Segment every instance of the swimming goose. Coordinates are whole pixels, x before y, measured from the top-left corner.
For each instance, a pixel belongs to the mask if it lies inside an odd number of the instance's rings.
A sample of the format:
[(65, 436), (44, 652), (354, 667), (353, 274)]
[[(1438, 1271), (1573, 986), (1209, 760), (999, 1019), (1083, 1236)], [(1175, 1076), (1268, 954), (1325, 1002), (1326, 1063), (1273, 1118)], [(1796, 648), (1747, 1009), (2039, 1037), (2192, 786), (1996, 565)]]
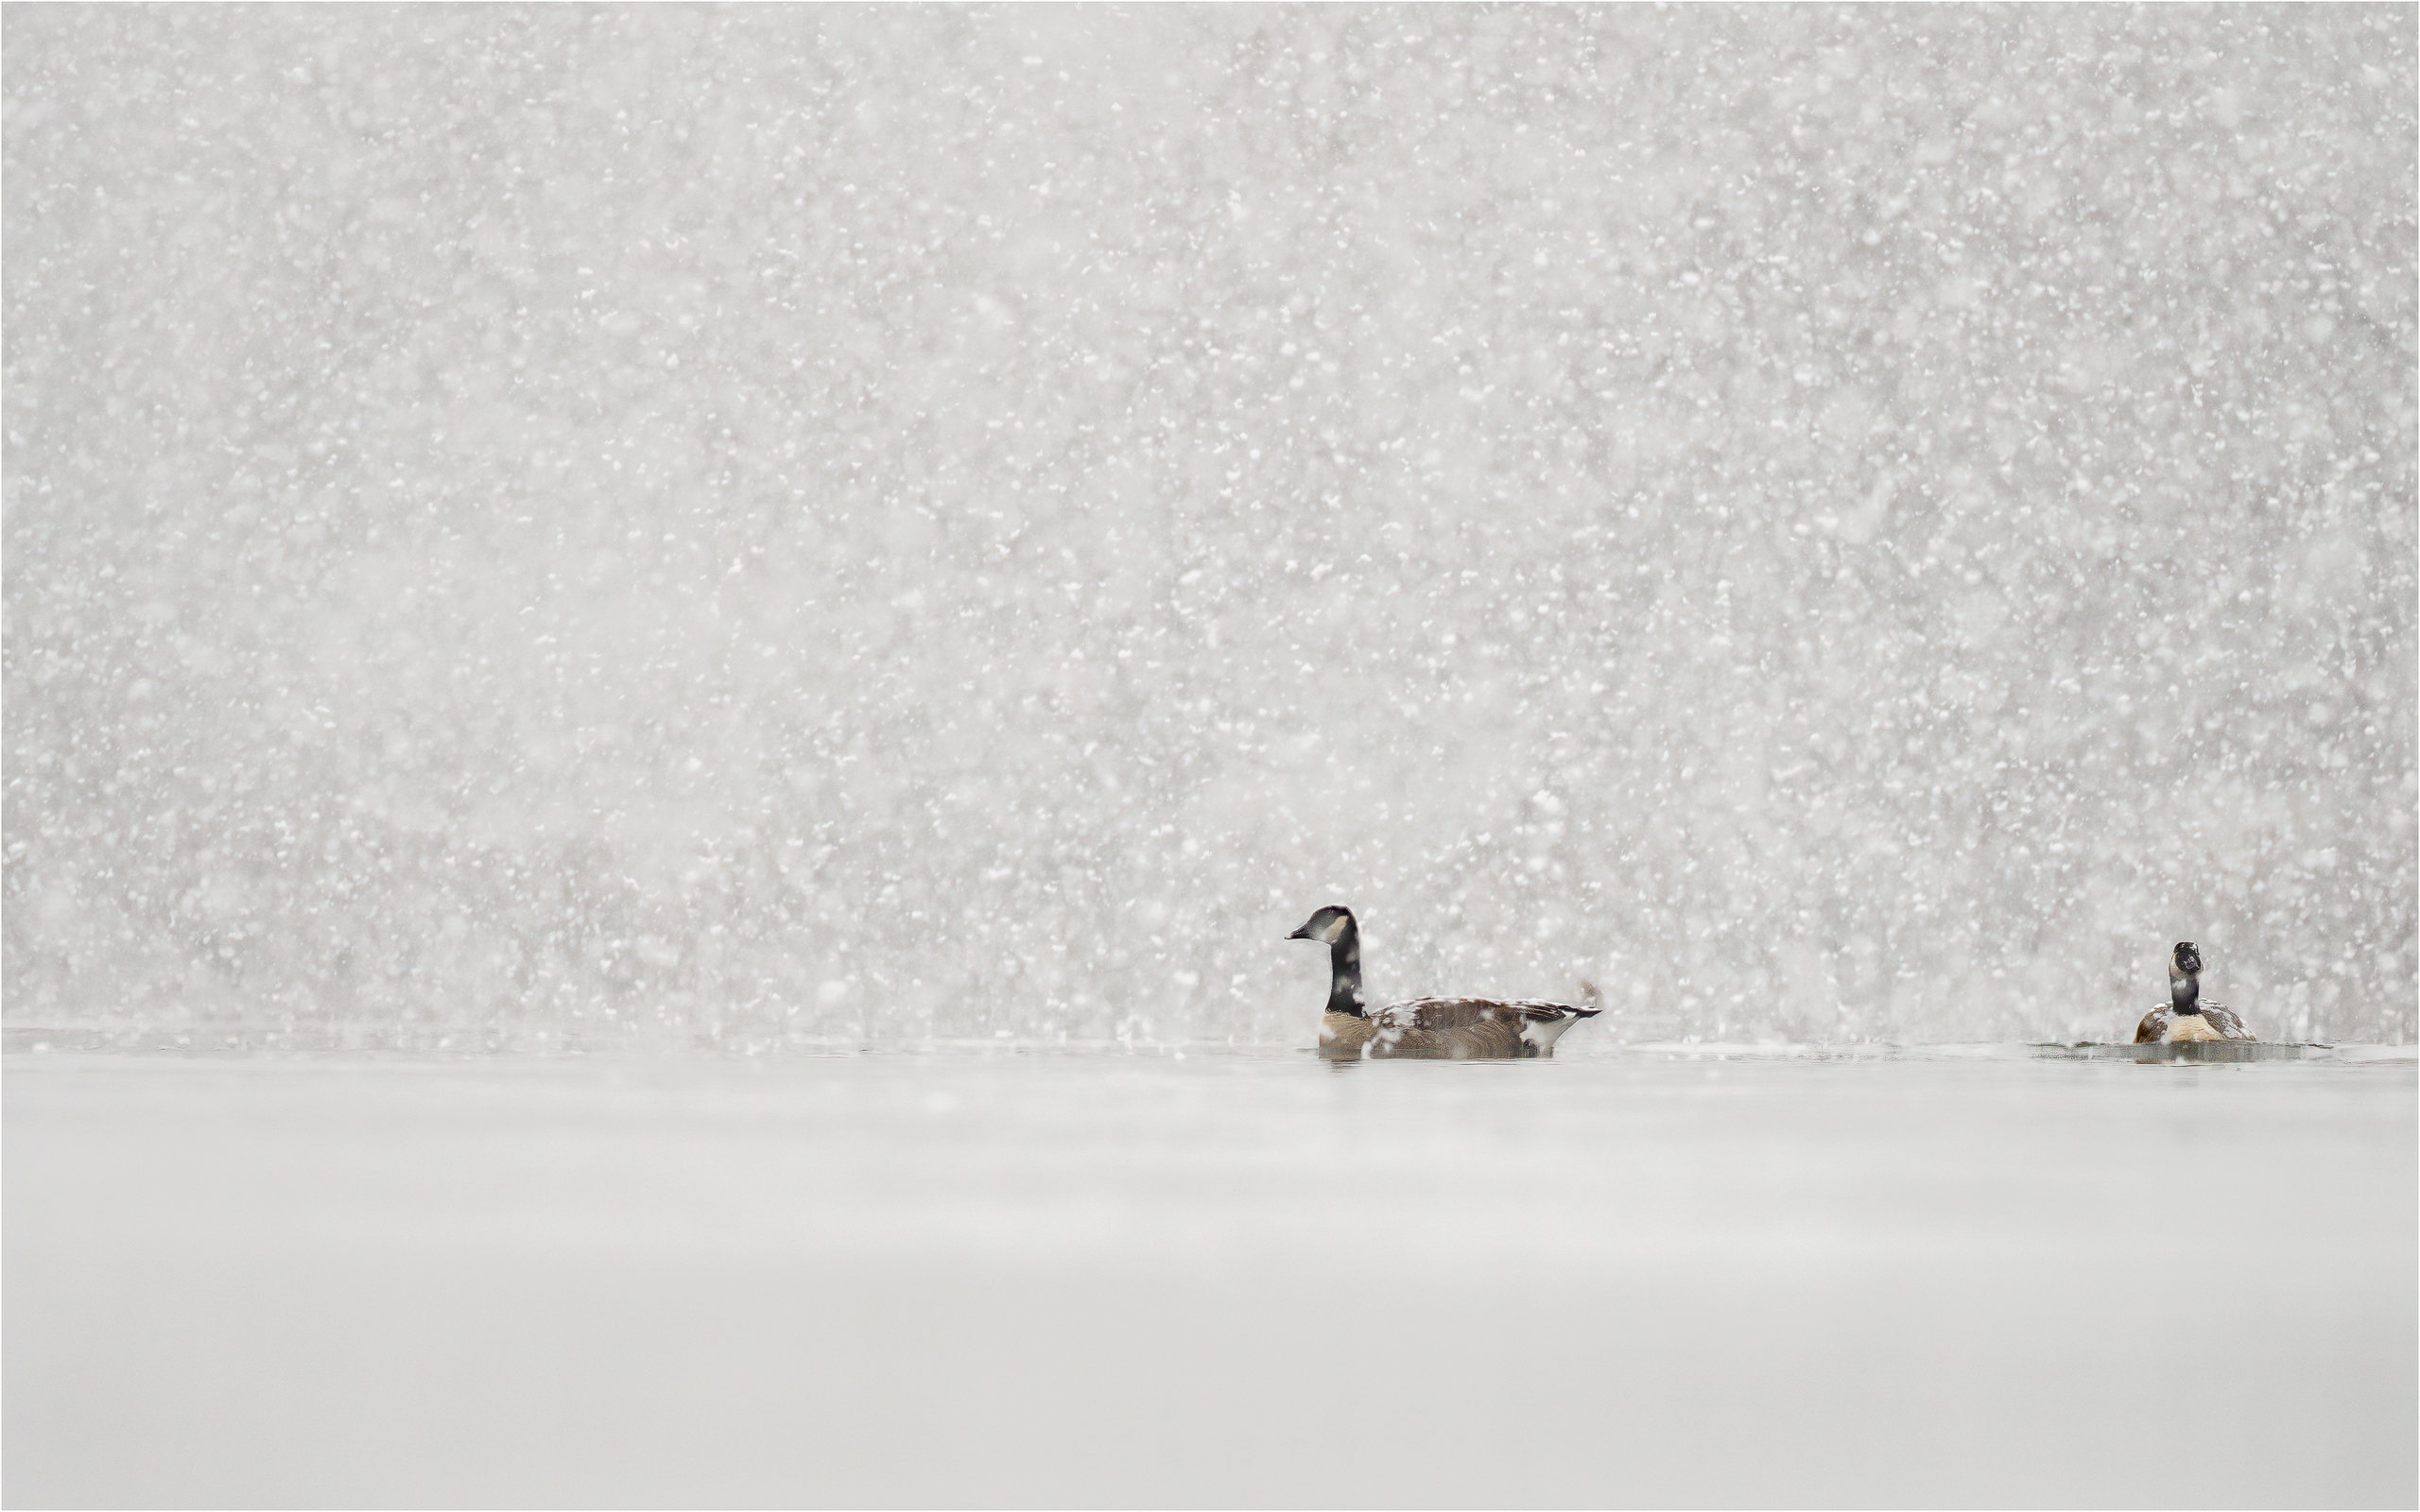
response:
[(2172, 950), (2169, 970), (2171, 991), (2170, 1005), (2149, 1012), (2140, 1022), (2135, 1039), (2135, 1043), (2171, 1043), (2195, 1040), (2252, 1040), (2256, 1039), (2234, 1012), (2218, 1004), (2200, 1001), (2198, 977), (2204, 966), (2193, 942), (2178, 942)]
[(1536, 1000), (1503, 1001), (1468, 998), (1420, 998), (1369, 1010), (1362, 996), (1357, 920), (1349, 908), (1328, 905), (1287, 937), (1325, 943), (1331, 950), (1331, 989), (1320, 1034), (1320, 1053), (1335, 1057), (1519, 1058), (1550, 1056), (1559, 1035), (1579, 1020), (1595, 1016), (1600, 1009)]

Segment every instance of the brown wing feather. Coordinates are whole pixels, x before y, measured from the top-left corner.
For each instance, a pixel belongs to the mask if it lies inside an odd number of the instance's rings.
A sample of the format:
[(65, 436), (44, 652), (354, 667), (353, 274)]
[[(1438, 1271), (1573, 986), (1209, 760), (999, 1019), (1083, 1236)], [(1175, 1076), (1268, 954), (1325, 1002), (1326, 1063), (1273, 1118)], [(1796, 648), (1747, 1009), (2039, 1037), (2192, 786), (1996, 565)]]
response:
[(2250, 1032), (2237, 1014), (2222, 1005), (2215, 1004), (2203, 1004), (2200, 1008), (2211, 1026), (2225, 1039), (2235, 1040), (2253, 1040), (2256, 1038)]
[(2170, 1016), (2170, 1009), (2166, 1006), (2150, 1011), (2140, 1022), (2134, 1039), (2137, 1044), (2161, 1042), (2166, 1035)]
[(1376, 1011), (1374, 1016), (1385, 1023), (1421, 1029), (1443, 1029), (1510, 1022), (1516, 1028), (1524, 1021), (1552, 1021), (1572, 1015), (1593, 1016), (1593, 1010), (1538, 1000), (1502, 1000), (1425, 998), (1398, 1002)]
[(1533, 1001), (1427, 998), (1395, 1003), (1373, 1013), (1377, 1031), (1369, 1052), (1372, 1057), (1444, 1058), (1518, 1058), (1534, 1055), (1534, 1048), (1521, 1038), (1521, 1028), (1527, 1021), (1553, 1021), (1582, 1010), (1565, 1005)]
[(1516, 1021), (1494, 1020), (1450, 1028), (1397, 1028), (1382, 1026), (1367, 1052), (1373, 1058), (1518, 1058), (1529, 1049), (1520, 1039)]
[(1482, 1000), (1432, 998), (1410, 1000), (1389, 1005), (1373, 1014), (1384, 1026), (1409, 1031), (1436, 1031), (1464, 1028), (1496, 1020), (1495, 1005)]

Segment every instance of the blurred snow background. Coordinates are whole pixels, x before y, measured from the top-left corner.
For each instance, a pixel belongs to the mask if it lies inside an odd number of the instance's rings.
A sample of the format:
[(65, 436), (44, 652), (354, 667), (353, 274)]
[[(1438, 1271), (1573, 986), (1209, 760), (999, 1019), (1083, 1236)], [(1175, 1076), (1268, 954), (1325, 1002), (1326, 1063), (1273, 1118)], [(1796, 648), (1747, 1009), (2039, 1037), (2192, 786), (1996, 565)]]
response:
[(1374, 989), (1607, 990), (1612, 1034), (1847, 1039), (2112, 1037), (2159, 996), (2167, 943), (2202, 941), (2215, 989), (2271, 1037), (2410, 1040), (2415, 1029), (2413, 14), (2408, 8), (1919, 10), (16, 9), (6, 13), (6, 1010), (9, 1022), (465, 1045), (962, 1035), (1305, 1038), (1323, 966), (1276, 936), (1330, 900), (1364, 912)]

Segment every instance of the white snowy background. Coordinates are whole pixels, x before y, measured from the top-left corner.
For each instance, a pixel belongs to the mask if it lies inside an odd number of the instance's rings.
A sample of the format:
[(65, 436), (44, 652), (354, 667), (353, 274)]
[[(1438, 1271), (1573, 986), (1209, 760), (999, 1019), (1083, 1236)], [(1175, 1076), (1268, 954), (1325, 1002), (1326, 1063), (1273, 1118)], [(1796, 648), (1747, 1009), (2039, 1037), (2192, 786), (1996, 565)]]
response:
[(1605, 991), (1612, 1037), (2117, 1038), (2160, 995), (2168, 942), (2201, 941), (2214, 989), (2271, 1038), (2411, 1040), (2415, 1026), (2413, 12), (2410, 9), (687, 9), (16, 8), (6, 13), (6, 1016), (11, 1024), (406, 1044), (766, 1044), (828, 1035), (1307, 1039), (1324, 963), (1278, 936), (1332, 900), (1364, 913), (1374, 990)]

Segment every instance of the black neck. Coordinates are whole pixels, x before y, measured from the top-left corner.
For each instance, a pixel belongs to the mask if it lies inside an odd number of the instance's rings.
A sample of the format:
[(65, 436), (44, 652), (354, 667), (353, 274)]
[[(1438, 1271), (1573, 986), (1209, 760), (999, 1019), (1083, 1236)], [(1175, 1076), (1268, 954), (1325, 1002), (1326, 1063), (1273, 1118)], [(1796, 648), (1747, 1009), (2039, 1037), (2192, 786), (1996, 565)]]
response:
[(2180, 974), (2171, 969), (2171, 996), (2172, 1011), (2181, 1015), (2199, 1014), (2198, 998), (2198, 976), (2193, 974)]
[(1331, 946), (1332, 986), (1325, 1012), (1358, 1017), (1366, 1017), (1362, 992), (1357, 925), (1348, 919), (1340, 936)]

